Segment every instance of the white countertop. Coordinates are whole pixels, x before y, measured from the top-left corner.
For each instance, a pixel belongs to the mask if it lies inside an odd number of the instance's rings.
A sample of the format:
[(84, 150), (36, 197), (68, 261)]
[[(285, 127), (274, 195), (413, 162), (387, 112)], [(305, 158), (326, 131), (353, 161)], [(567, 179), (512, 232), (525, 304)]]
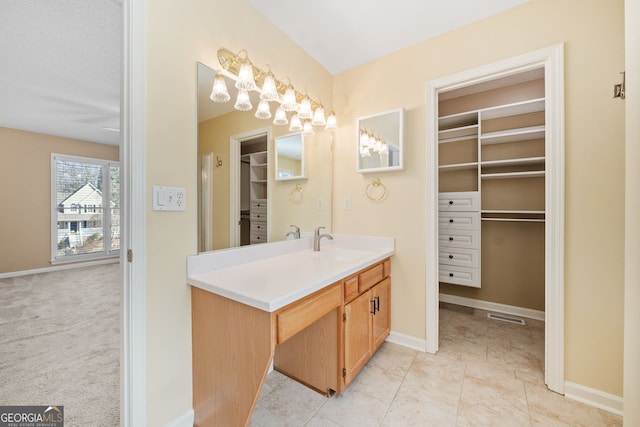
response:
[(272, 312), (325, 287), (370, 265), (394, 254), (394, 238), (332, 234), (334, 240), (321, 239), (321, 252), (312, 252), (313, 238), (261, 244), (204, 253), (188, 257), (187, 283), (191, 285), (265, 311)]

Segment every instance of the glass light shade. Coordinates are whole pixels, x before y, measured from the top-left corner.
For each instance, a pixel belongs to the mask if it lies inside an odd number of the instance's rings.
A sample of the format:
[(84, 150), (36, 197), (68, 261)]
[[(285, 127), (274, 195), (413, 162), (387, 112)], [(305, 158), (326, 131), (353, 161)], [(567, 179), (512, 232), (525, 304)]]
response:
[(327, 124), (326, 122), (325, 130), (333, 130), (337, 129), (337, 122), (336, 117), (334, 112), (331, 112), (328, 116), (326, 120)]
[(275, 116), (273, 123), (275, 125), (285, 125), (289, 123), (286, 115), (285, 111), (278, 107), (276, 111)]
[(224, 76), (221, 74), (217, 74), (214, 79), (212, 90), (210, 97), (211, 100), (215, 102), (220, 103), (228, 102), (230, 99), (230, 95), (227, 88)]
[(239, 71), (238, 75), (238, 79), (235, 84), (236, 88), (247, 91), (254, 90), (256, 89), (256, 85), (253, 72), (253, 68), (250, 62), (247, 59), (242, 65)]
[(388, 144), (385, 142), (383, 142), (380, 148), (380, 153), (384, 153), (388, 152)]
[(258, 105), (255, 115), (258, 119), (261, 119), (266, 120), (271, 118), (272, 116), (268, 102), (264, 100), (261, 100)]
[(361, 131), (360, 136), (360, 146), (368, 149), (369, 143), (369, 136), (365, 131)]
[(303, 126), (303, 134), (314, 134), (313, 128), (310, 120), (305, 120)]
[(364, 147), (361, 147), (360, 150), (360, 155), (363, 157), (369, 157), (371, 154), (368, 148)]
[(310, 100), (308, 96), (304, 96), (299, 106), (298, 112), (298, 116), (302, 119), (308, 119), (312, 118), (313, 114)]
[(285, 112), (297, 111), (298, 107), (298, 104), (296, 100), (296, 95), (295, 90), (291, 85), (286, 89), (285, 93), (281, 107)]
[(260, 98), (265, 101), (270, 101), (268, 102), (274, 101), (278, 99), (278, 95), (273, 74), (269, 74), (265, 77), (264, 81), (261, 94), (260, 93)]
[(324, 110), (322, 106), (318, 106), (315, 110), (311, 124), (314, 126), (322, 126), (326, 125), (326, 121), (324, 113)]
[(236, 101), (234, 107), (236, 110), (243, 111), (248, 111), (252, 109), (253, 108), (251, 102), (248, 92), (245, 90), (239, 90), (238, 93)]
[(296, 112), (291, 117), (289, 131), (295, 132), (297, 131), (301, 131), (303, 128), (301, 121)]

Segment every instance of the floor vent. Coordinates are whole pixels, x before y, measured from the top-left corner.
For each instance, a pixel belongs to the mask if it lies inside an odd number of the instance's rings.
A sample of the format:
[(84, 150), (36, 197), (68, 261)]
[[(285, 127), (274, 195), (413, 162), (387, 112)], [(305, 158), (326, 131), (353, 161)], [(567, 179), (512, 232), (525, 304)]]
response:
[(525, 325), (525, 324), (524, 320), (517, 318), (511, 317), (504, 315), (496, 314), (492, 313), (488, 313), (487, 317), (490, 319), (502, 321), (521, 325)]

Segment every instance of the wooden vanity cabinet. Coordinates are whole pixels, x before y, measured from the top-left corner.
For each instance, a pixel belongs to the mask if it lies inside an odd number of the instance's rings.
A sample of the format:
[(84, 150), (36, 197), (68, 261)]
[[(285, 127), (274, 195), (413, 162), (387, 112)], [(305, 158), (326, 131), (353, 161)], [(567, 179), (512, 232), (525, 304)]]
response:
[[(349, 278), (344, 281), (345, 301), (343, 317), (344, 325), (344, 354), (343, 383), (340, 392), (344, 390), (353, 380), (377, 350), (383, 343), (390, 332), (390, 307), (391, 297), (390, 260), (387, 259)], [(357, 281), (359, 292), (355, 295), (355, 299), (349, 300), (354, 297), (352, 290), (354, 280)]]

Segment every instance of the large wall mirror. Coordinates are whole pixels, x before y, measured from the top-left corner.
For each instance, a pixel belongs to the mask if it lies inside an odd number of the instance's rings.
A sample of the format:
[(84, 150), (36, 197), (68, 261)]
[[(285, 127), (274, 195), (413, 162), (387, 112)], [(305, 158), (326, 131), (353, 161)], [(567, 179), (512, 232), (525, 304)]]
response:
[[(232, 101), (223, 104), (211, 101), (210, 96), (216, 72), (205, 64), (197, 63), (198, 101), (198, 248), (199, 252), (270, 241), (286, 240), (292, 224), (300, 227), (303, 234), (312, 232), (316, 226), (325, 226), (331, 230), (332, 136), (331, 131), (317, 131), (310, 135), (291, 134), (287, 126), (274, 126), (271, 120), (262, 120), (255, 117), (255, 108), (259, 101), (257, 93), (251, 92), (252, 111), (235, 111), (234, 106), (236, 95), (233, 80), (226, 78)], [(288, 148), (279, 149), (277, 141), (287, 141)], [(285, 169), (282, 180), (277, 178), (279, 169)]]
[(404, 168), (403, 160), (404, 154), (404, 126), (405, 114), (404, 109), (397, 109), (391, 111), (359, 118), (357, 120), (357, 172), (374, 172), (400, 170)]

